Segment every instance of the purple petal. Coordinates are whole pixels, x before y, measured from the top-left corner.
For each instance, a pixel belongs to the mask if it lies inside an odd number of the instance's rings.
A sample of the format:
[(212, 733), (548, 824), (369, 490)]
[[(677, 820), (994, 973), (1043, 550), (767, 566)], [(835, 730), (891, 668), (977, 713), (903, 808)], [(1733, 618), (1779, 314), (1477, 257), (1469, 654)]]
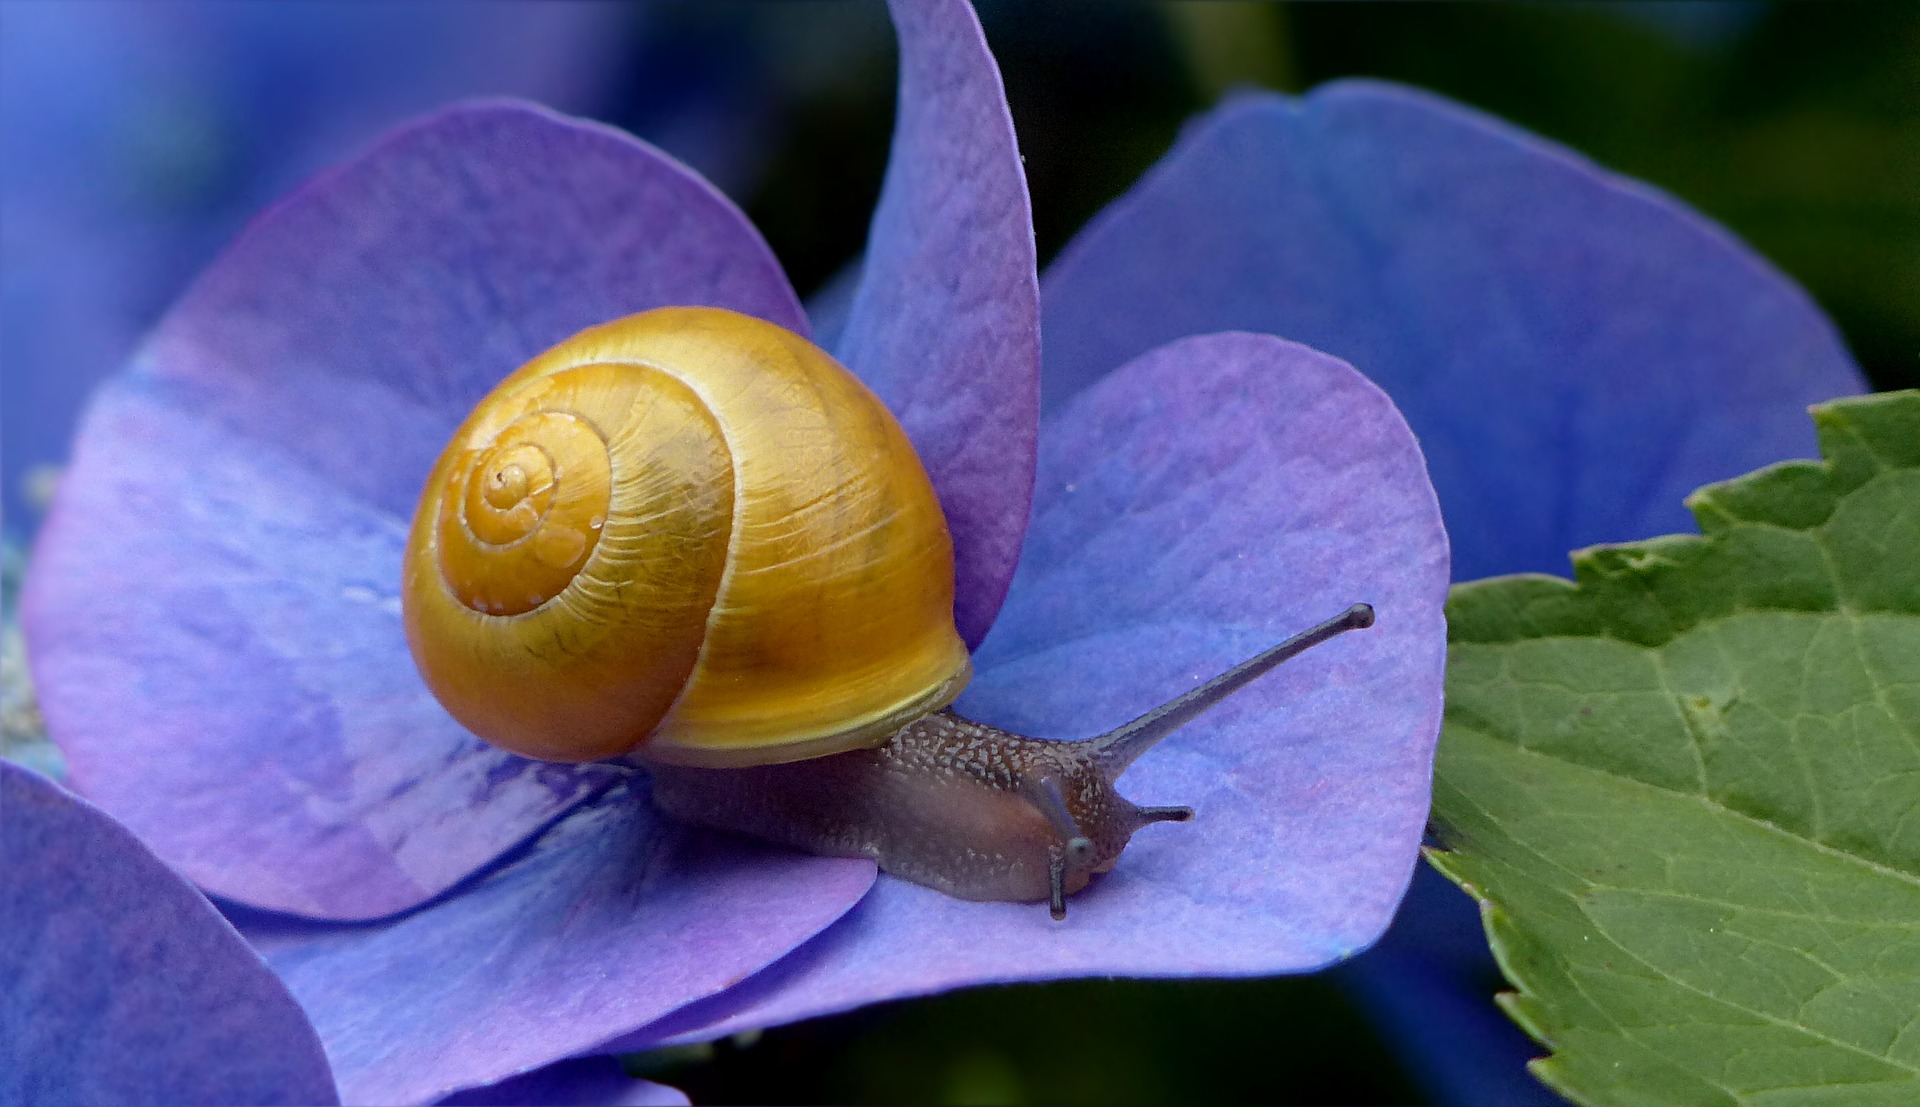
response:
[(956, 623), (969, 645), (978, 644), (992, 624), (1014, 572), (1031, 502), (1039, 368), (1038, 302), (1031, 211), (1001, 78), (972, 9), (964, 0), (920, 0), (892, 4), (901, 53), (898, 115), (882, 197), (872, 223), (861, 282), (836, 351), (899, 415), (934, 482), (955, 538)]
[(1078, 237), (1046, 275), (1047, 406), (1050, 410), (1124, 360), (1179, 335), (1226, 329), (1267, 331), (1349, 359), (1391, 393), (1422, 440), (1447, 517), (1460, 579), (1524, 570), (1565, 573), (1567, 549), (1691, 527), (1681, 500), (1697, 486), (1814, 449), (1805, 405), (1862, 387), (1830, 324), (1800, 290), (1722, 231), (1648, 187), (1601, 171), (1577, 155), (1425, 93), (1367, 82), (1341, 82), (1297, 101), (1268, 96), (1241, 97), (1192, 126), (1172, 153)]
[(569, 1060), (484, 1087), (457, 1093), (440, 1101), (443, 1107), (504, 1107), (550, 1105), (554, 1107), (673, 1107), (690, 1103), (685, 1094), (676, 1089), (625, 1075), (617, 1059), (602, 1056)]
[(628, 136), (529, 107), (494, 103), (453, 109), (393, 134), (363, 158), (313, 183), (254, 224), (169, 315), (134, 369), (109, 387), (86, 422), (32, 567), (24, 604), (42, 706), (79, 786), (204, 889), (255, 906), (325, 917), (368, 918), (406, 909), (446, 889), (605, 784), (595, 769), (538, 766), (481, 745), (441, 711), (415, 675), (398, 619), (400, 552), (412, 506), (435, 454), (483, 390), (531, 355), (584, 326), (665, 303), (716, 303), (802, 327), (798, 305), (763, 243), (730, 204), (681, 167)]
[(1154, 351), (1091, 387), (1045, 427), (1033, 528), (1005, 613), (977, 657), (982, 671), (960, 704), (967, 715), (1052, 738), (1090, 735), (1117, 724), (1357, 600), (1375, 604), (1377, 625), (1319, 647), (1250, 686), (1143, 758), (1121, 783), (1138, 802), (1193, 805), (1194, 823), (1143, 830), (1111, 873), (1071, 900), (1064, 924), (1033, 904), (969, 904), (884, 877), (847, 919), (759, 979), (644, 1032), (656, 1039), (700, 1038), (968, 984), (1088, 974), (1175, 975), (1267, 973), (1316, 969), (1365, 947), (1383, 931), (1408, 880), (1427, 813), (1432, 754), (1440, 719), (1448, 555), (1437, 507), (1415, 441), (1387, 398), (1342, 362), (1266, 335), (1226, 334), (1189, 339)]
[(771, 963), (837, 919), (869, 889), (874, 871), (871, 862), (809, 857), (681, 831), (663, 823), (647, 804), (622, 787), (582, 806), (502, 866), (446, 899), (391, 922), (351, 927), (242, 915), (242, 926), (314, 1020), (348, 1102), (426, 1102), (457, 1090), (489, 1084), (595, 1048), (690, 1002), (716, 994)]
[(203, 897), (165, 867), (130, 833), (92, 806), (16, 765), (0, 764), (0, 994), (0, 1037), (6, 1060), (0, 1067), (0, 1103), (23, 1104), (339, 1103), (334, 1084), (313, 1029), (283, 986)]

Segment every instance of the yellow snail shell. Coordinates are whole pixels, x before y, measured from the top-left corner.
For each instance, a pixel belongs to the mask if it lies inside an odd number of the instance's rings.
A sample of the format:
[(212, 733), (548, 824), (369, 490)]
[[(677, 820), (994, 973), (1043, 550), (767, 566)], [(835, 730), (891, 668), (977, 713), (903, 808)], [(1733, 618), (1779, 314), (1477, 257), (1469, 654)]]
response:
[(772, 323), (718, 308), (661, 308), (588, 329), (540, 355), (502, 381), (462, 424), (429, 476), (407, 545), (403, 592), (404, 624), (414, 658), (432, 692), (457, 720), (490, 743), (533, 758), (576, 762), (640, 752), (653, 760), (704, 767), (774, 764), (879, 744), (901, 726), (951, 702), (971, 675), (967, 650), (953, 627), (953, 552), (943, 516), (929, 479), (901, 428), (877, 397), (821, 349)]

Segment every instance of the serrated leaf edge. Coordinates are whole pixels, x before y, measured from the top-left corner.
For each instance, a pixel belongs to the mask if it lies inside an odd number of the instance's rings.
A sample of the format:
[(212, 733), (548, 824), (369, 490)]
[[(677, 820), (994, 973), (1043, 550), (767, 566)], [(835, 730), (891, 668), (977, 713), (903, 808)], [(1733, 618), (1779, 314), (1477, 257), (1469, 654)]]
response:
[[(1802, 527), (1735, 516), (1717, 510), (1723, 501), (1781, 474), (1815, 468), (1826, 477), (1835, 502), (1889, 469), (1916, 467), (1920, 462), (1885, 456), (1851, 416), (1857, 411), (1903, 406), (1920, 399), (1920, 389), (1839, 399), (1808, 408), (1819, 437), (1822, 459), (1789, 459), (1696, 490), (1685, 498), (1701, 533), (1665, 535), (1630, 542), (1593, 545), (1570, 553), (1575, 580), (1540, 574), (1515, 574), (1456, 584), (1448, 605), (1450, 630), (1462, 624), (1452, 609), (1463, 598), (1468, 601), (1522, 583), (1566, 600), (1603, 581), (1599, 563), (1608, 554), (1628, 553), (1637, 560), (1661, 546), (1685, 546), (1716, 541), (1738, 524), (1804, 531), (1825, 524), (1832, 511)], [(1586, 1107), (1603, 1106), (1568, 1084), (1555, 1040), (1525, 1007), (1543, 1001), (1514, 968), (1496, 926), (1513, 925), (1505, 908), (1475, 885), (1454, 848), (1428, 848), (1421, 851), (1429, 864), (1476, 901), (1491, 951), (1501, 972), (1515, 990), (1495, 993), (1495, 1004), (1549, 1054), (1526, 1062), (1528, 1071), (1554, 1092)], [(1728, 807), (1706, 795), (1675, 790), (1517, 746), (1522, 752), (1681, 798), (1693, 799), (1763, 829), (1910, 884), (1920, 885), (1920, 877), (1847, 852)], [(1920, 1077), (1920, 1067), (1871, 1053), (1808, 1028), (1700, 991), (1614, 943), (1621, 953), (1660, 979), (1702, 998)], [(1435, 813), (1434, 834), (1443, 842), (1453, 834)], [(1473, 645), (1517, 641), (1517, 639), (1471, 639)], [(1842, 604), (1832, 610), (1836, 614), (1856, 615)], [(1689, 1071), (1689, 1076), (1711, 1085), (1710, 1079)], [(1640, 566), (1629, 564), (1625, 571), (1637, 576)], [(1732, 1099), (1740, 1098), (1731, 1089), (1719, 1088)], [(1860, 469), (1848, 464), (1863, 460), (1870, 464)], [(1803, 1087), (1842, 1087), (1847, 1085), (1826, 1084)]]

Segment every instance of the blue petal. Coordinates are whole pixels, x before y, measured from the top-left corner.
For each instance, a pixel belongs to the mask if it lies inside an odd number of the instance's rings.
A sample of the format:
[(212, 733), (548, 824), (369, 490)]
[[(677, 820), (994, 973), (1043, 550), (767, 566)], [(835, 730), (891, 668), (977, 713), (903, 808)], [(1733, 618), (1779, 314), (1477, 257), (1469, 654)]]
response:
[(6, 1063), (0, 1066), (0, 1103), (38, 1105), (339, 1103), (318, 1038), (285, 988), (207, 901), (102, 812), (22, 768), (0, 761), (0, 1032)]
[(1045, 403), (1049, 411), (1128, 358), (1179, 335), (1226, 329), (1262, 331), (1309, 344), (1352, 362), (1394, 396), (1424, 446), (1453, 540), (1457, 579), (1521, 571), (1565, 572), (1568, 549), (1689, 528), (1681, 500), (1697, 486), (1814, 449), (1805, 406), (1862, 386), (1830, 323), (1800, 290), (1718, 228), (1643, 185), (1607, 174), (1569, 152), (1425, 93), (1368, 82), (1341, 82), (1298, 101), (1264, 95), (1239, 98), (1192, 125), (1174, 150), (1067, 248), (1044, 279)]

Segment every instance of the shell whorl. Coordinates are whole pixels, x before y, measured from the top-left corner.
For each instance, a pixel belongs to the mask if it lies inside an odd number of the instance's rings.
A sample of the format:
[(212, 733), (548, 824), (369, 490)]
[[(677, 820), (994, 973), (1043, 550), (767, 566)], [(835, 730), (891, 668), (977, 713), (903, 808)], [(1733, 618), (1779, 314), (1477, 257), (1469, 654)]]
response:
[(720, 309), (670, 307), (588, 329), (538, 357), (500, 383), (460, 428), (429, 478), (409, 543), (404, 601), (408, 638), (427, 684), (456, 718), (490, 742), (529, 756), (573, 762), (639, 751), (663, 761), (709, 766), (781, 762), (875, 743), (904, 722), (953, 699), (968, 678), (967, 654), (952, 626), (952, 548), (931, 485), (900, 428), (876, 398), (823, 351), (775, 325)]

